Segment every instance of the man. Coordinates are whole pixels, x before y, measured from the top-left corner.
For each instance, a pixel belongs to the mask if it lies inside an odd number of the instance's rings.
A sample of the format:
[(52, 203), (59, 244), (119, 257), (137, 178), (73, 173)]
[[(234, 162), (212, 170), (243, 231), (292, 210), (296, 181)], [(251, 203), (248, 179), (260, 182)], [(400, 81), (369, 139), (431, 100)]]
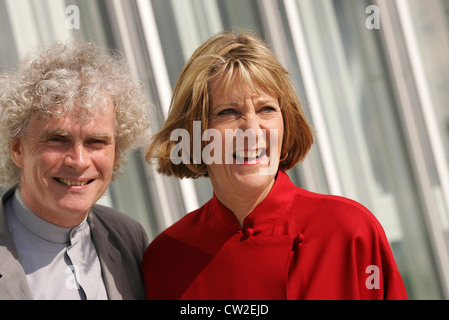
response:
[(16, 73), (2, 76), (0, 86), (0, 185), (9, 188), (0, 201), (0, 299), (144, 299), (145, 295), (140, 267), (143, 254), (148, 244), (147, 236), (141, 225), (118, 211), (95, 204), (105, 191), (111, 181), (118, 177), (120, 167), (125, 161), (125, 151), (136, 146), (145, 136), (148, 125), (147, 104), (140, 86), (133, 81), (122, 60), (102, 52), (92, 43), (77, 41), (69, 46), (56, 44), (36, 58), (23, 61)]

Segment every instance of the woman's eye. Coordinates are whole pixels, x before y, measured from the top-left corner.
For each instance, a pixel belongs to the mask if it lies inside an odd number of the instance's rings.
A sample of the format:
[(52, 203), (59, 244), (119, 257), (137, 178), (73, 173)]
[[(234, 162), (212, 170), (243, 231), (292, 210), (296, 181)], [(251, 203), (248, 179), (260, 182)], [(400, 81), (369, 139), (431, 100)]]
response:
[(265, 112), (271, 112), (276, 111), (276, 108), (271, 106), (266, 106), (260, 109), (262, 110), (260, 111)]
[(224, 116), (231, 115), (235, 115), (238, 113), (233, 109), (224, 109), (217, 113), (217, 116)]

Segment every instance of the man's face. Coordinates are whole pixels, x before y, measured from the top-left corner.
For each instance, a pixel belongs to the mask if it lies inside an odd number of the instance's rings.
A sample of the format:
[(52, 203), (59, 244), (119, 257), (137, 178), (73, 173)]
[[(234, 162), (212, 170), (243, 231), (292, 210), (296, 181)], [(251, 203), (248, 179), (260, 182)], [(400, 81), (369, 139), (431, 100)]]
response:
[(21, 170), (20, 188), (22, 197), (26, 205), (36, 214), (42, 218), (54, 224), (69, 227), (79, 224), (86, 216), (91, 207), (103, 194), (110, 183), (116, 160), (116, 144), (114, 132), (114, 109), (111, 103), (97, 118), (83, 122), (78, 122), (76, 109), (68, 114), (63, 118), (45, 118), (33, 117), (30, 121), (27, 132), (25, 137), (13, 141), (11, 150), (14, 161)]

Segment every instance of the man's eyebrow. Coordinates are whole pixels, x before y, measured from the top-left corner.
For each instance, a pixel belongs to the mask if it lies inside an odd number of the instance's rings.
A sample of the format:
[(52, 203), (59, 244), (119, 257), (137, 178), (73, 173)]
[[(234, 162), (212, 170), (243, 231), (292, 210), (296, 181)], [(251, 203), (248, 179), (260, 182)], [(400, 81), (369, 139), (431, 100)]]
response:
[(41, 138), (45, 139), (54, 136), (59, 136), (66, 137), (70, 136), (70, 135), (67, 131), (59, 129), (50, 129), (52, 130), (48, 130), (43, 132), (42, 131)]
[[(71, 137), (71, 134), (64, 130), (58, 129), (53, 129), (46, 131), (42, 132), (41, 137), (44, 140), (54, 136), (65, 137)], [(106, 140), (104, 141), (109, 142), (113, 141), (113, 137), (110, 135), (111, 134), (98, 132), (99, 133), (94, 133), (87, 136), (86, 138), (88, 139), (101, 140)]]
[(106, 142), (110, 142), (114, 139), (113, 138), (110, 134), (104, 133), (93, 133), (95, 134), (88, 135), (88, 139), (92, 139), (105, 140)]

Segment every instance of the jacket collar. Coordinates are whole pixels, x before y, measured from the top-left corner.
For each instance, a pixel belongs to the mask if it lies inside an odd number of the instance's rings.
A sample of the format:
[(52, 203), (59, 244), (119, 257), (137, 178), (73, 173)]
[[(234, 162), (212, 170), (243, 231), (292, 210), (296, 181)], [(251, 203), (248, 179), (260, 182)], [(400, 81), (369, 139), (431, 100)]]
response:
[[(2, 197), (0, 203), (0, 299), (18, 299), (22, 300), (29, 299), (33, 299), (31, 290), (22, 266), (20, 263), (17, 250), (13, 242), (5, 216), (4, 203), (15, 193), (16, 186), (6, 192)], [(125, 277), (114, 277), (113, 275), (125, 274), (126, 270), (122, 270), (121, 253), (109, 242), (109, 232), (94, 212), (92, 207), (87, 220), (91, 229), (92, 237), (98, 253), (102, 269), (102, 273), (109, 299), (122, 299), (121, 289), (125, 287), (124, 282)]]
[[(296, 187), (290, 180), (284, 170), (280, 169), (278, 172), (275, 183), (269, 193), (261, 203), (244, 219), (243, 230), (252, 229), (252, 232), (260, 232), (267, 231), (273, 227), (276, 222), (286, 211), (292, 200), (296, 191)], [(214, 194), (211, 203), (213, 214), (222, 225), (227, 229), (233, 232), (243, 231), (232, 211), (222, 204)]]
[(0, 299), (17, 299), (24, 300), (33, 299), (31, 291), (22, 266), (20, 263), (17, 251), (12, 239), (6, 219), (6, 216), (4, 208), (4, 203), (14, 194), (16, 187), (14, 187), (6, 192), (2, 197), (0, 203), (0, 282)]
[(93, 206), (90, 211), (87, 220), (91, 229), (92, 237), (100, 260), (103, 278), (106, 288), (109, 300), (119, 300), (123, 299), (123, 294), (128, 286), (127, 286), (126, 281), (127, 277), (119, 275), (125, 275), (127, 271), (124, 270), (122, 261), (121, 254), (111, 241), (110, 237), (110, 233), (95, 211), (95, 206)]

